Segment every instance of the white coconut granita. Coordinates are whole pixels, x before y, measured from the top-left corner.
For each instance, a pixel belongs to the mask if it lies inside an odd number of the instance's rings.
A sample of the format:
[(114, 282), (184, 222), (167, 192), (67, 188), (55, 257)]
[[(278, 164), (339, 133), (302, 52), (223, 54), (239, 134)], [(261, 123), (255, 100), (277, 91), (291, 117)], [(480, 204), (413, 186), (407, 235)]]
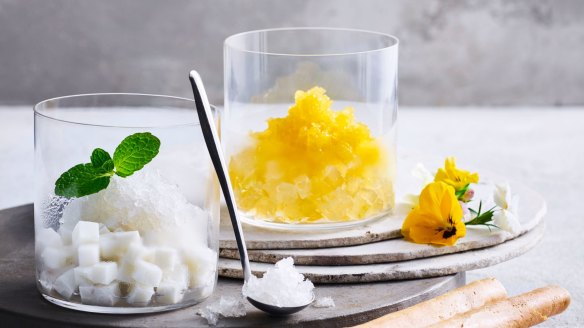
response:
[(217, 253), (208, 247), (208, 229), (209, 213), (188, 202), (178, 187), (164, 180), (157, 171), (145, 169), (125, 178), (113, 176), (108, 187), (100, 192), (73, 200), (65, 209), (58, 229), (46, 228), (36, 232), (43, 288), (51, 289), (65, 299), (79, 301), (84, 304), (107, 306), (128, 306), (169, 305), (179, 303), (186, 297), (190, 299), (203, 299), (211, 294), (216, 280)]
[(289, 257), (277, 262), (274, 268), (269, 268), (262, 278), (258, 278), (252, 275), (249, 280), (244, 285), (242, 291), (245, 296), (263, 303), (273, 305), (280, 307), (292, 307), (305, 305), (312, 301), (314, 286), (312, 282), (306, 278), (295, 269), (293, 259)]
[(316, 308), (330, 308), (335, 307), (335, 305), (334, 300), (330, 297), (326, 296), (324, 297), (320, 297), (316, 299), (312, 306)]
[(206, 319), (209, 325), (216, 325), (220, 317), (244, 317), (247, 313), (245, 307), (245, 303), (241, 297), (238, 298), (230, 296), (222, 296), (219, 300), (205, 307), (200, 309), (197, 314)]

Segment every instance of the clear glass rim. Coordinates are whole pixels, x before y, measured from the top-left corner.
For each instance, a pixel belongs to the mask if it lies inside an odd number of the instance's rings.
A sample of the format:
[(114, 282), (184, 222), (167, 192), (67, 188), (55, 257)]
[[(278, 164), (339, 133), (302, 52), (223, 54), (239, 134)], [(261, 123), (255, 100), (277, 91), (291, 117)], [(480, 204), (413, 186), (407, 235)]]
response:
[[(242, 52), (257, 54), (277, 56), (304, 57), (317, 57), (340, 56), (352, 55), (375, 52), (397, 47), (399, 44), (399, 39), (396, 37), (390, 34), (374, 31), (361, 29), (322, 27), (285, 27), (283, 28), (277, 28), (261, 29), (242, 32), (228, 36), (224, 42), (224, 46)], [(243, 37), (243, 36), (265, 32), (280, 32), (282, 31), (330, 31), (351, 32), (355, 32), (378, 36), (386, 38), (393, 42), (389, 45), (369, 50), (350, 52), (328, 53), (320, 54), (297, 54), (273, 52), (256, 51), (234, 46), (233, 41), (237, 38)]]
[[(165, 128), (187, 126), (199, 126), (200, 122), (190, 123), (166, 124), (139, 126), (130, 126), (111, 124), (96, 124), (58, 118), (41, 112), (41, 107), (49, 102), (62, 100), (66, 99), (87, 97), (94, 96), (132, 96), (147, 97), (185, 101), (192, 103), (195, 109), (195, 103), (193, 99), (174, 96), (154, 94), (132, 93), (88, 93), (86, 94), (78, 94), (56, 97), (44, 100), (39, 102), (33, 106), (34, 114), (54, 121), (78, 125), (95, 127), (116, 128), (142, 128), (146, 129), (151, 128)], [(216, 107), (210, 104), (212, 111), (216, 111)]]

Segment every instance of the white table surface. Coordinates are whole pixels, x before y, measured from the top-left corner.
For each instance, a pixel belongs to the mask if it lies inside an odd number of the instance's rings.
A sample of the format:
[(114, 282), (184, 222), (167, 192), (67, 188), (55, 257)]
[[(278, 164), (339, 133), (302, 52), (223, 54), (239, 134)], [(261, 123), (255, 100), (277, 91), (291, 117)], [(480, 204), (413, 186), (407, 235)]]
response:
[[(471, 280), (492, 276), (498, 278), (512, 295), (550, 284), (558, 284), (568, 289), (574, 299), (566, 312), (544, 323), (543, 327), (584, 327), (584, 224), (584, 108), (401, 108), (399, 116), (399, 149), (408, 153), (420, 154), (420, 158), (436, 158), (439, 162), (446, 156), (455, 155), (460, 166), (471, 169), (482, 168), (506, 175), (511, 179), (520, 181), (539, 191), (548, 200), (547, 231), (543, 241), (532, 251), (518, 258), (490, 268), (469, 272), (467, 278)], [(33, 116), (31, 107), (0, 107), (0, 209), (33, 202)], [(424, 163), (429, 167), (437, 167), (442, 163)], [(408, 168), (401, 168), (400, 174), (407, 174)]]

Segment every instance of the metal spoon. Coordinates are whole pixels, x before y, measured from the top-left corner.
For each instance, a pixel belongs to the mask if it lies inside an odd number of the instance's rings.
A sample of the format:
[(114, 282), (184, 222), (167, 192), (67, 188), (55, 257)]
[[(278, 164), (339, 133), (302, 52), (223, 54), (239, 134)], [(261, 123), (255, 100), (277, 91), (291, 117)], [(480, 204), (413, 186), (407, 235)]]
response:
[[(197, 111), (204, 138), (213, 164), (217, 174), (223, 193), (230, 216), (240, 257), (245, 282), (247, 283), (252, 274), (250, 268), (247, 251), (238, 214), (233, 191), (231, 183), (227, 173), (226, 163), (224, 159), (215, 125), (214, 125), (207, 96), (200, 75), (193, 69), (189, 75)], [(313, 302), (315, 297), (313, 293), (311, 301), (305, 305), (290, 307), (280, 307), (275, 305), (269, 304), (247, 297), (248, 301), (257, 308), (268, 313), (276, 315), (288, 315), (299, 311), (305, 308)]]

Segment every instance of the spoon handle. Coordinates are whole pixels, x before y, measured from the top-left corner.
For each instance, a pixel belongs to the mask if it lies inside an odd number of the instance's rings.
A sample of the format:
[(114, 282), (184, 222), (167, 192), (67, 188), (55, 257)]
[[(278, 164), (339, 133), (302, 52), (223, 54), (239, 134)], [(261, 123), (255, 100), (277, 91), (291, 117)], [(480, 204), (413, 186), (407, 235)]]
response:
[(245, 281), (247, 281), (251, 275), (247, 251), (242, 230), (241, 224), (238, 218), (237, 208), (231, 183), (227, 175), (226, 163), (224, 159), (216, 129), (212, 117), (210, 107), (201, 77), (195, 70), (192, 70), (189, 75), (190, 82), (193, 90), (194, 98), (199, 119), (205, 141), (213, 164), (217, 174), (229, 212), (238, 248)]

